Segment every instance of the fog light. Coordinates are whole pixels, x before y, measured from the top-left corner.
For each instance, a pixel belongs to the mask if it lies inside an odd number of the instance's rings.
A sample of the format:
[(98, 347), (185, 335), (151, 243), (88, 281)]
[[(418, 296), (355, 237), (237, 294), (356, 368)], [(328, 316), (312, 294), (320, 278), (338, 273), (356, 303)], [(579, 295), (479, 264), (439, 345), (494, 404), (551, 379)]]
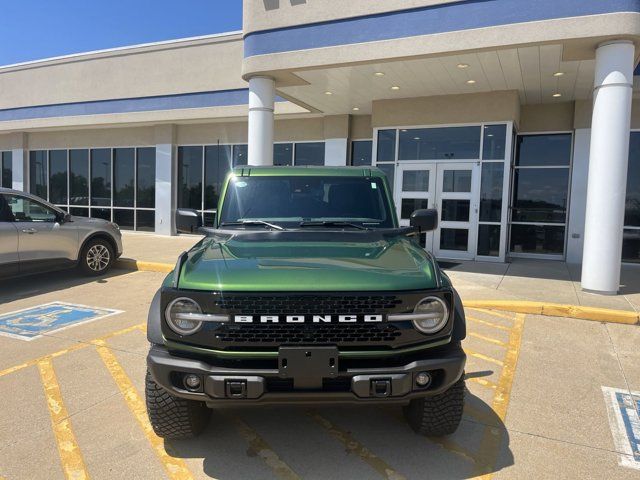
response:
[(200, 387), (201, 382), (200, 379), (197, 375), (193, 374), (189, 374), (185, 376), (184, 381), (185, 386), (190, 390), (198, 390)]
[(431, 381), (431, 377), (429, 373), (425, 372), (420, 372), (415, 376), (416, 385), (420, 387), (425, 387), (429, 385)]

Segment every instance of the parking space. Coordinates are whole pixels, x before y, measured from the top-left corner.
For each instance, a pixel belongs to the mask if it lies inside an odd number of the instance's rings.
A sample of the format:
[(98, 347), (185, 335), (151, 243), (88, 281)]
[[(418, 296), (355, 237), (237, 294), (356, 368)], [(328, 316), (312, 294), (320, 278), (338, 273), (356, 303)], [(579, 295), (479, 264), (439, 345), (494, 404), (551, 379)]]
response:
[(279, 408), (271, 407), (222, 409), (215, 411), (203, 436), (187, 441), (164, 442), (153, 434), (145, 412), (144, 387), (146, 343), (145, 324), (148, 305), (164, 274), (115, 271), (108, 278), (87, 282), (68, 273), (17, 280), (2, 288), (0, 315), (57, 301), (118, 312), (59, 330), (44, 331), (38, 339), (28, 341), (0, 335), (0, 399), (0, 477), (4, 479), (107, 478), (235, 479), (358, 478), (521, 478), (535, 474), (536, 478), (637, 478), (638, 471), (621, 464), (620, 458), (634, 459), (614, 439), (602, 387), (621, 389), (625, 395), (638, 364), (632, 346), (638, 327), (532, 316), (478, 309), (467, 310), (469, 335), (463, 344), (468, 355), (466, 408), (462, 424), (456, 434), (440, 440), (416, 436), (405, 423), (398, 407)]

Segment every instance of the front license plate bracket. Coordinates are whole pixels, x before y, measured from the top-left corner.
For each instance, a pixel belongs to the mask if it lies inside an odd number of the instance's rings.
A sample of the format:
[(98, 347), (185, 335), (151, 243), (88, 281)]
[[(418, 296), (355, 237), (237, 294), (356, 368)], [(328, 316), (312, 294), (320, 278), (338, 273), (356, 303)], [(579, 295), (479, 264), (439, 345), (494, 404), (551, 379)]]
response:
[(337, 376), (338, 372), (338, 359), (339, 357), (338, 348), (334, 346), (316, 347), (293, 346), (291, 347), (280, 347), (278, 361), (280, 378), (292, 378), (294, 383), (294, 389), (322, 389), (324, 378), (332, 378)]

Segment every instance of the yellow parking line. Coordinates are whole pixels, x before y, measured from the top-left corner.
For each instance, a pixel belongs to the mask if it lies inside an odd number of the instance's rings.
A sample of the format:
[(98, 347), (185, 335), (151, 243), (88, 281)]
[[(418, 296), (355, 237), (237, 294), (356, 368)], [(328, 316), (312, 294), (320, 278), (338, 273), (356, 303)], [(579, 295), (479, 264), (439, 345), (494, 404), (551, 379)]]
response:
[(360, 443), (348, 432), (334, 425), (328, 420), (316, 413), (312, 412), (309, 414), (311, 418), (324, 428), (336, 439), (344, 445), (348, 453), (354, 453), (383, 477), (389, 480), (407, 480), (404, 476), (398, 472)]
[(475, 351), (467, 348), (464, 348), (465, 353), (469, 356), (470, 356), (501, 366), (505, 365), (502, 361), (494, 358)]
[(475, 332), (468, 332), (468, 335), (497, 345), (506, 347), (508, 345), (507, 343), (497, 339), (479, 334)]
[(73, 431), (68, 413), (64, 404), (56, 376), (51, 358), (38, 361), (38, 367), (45, 393), (54, 435), (56, 439), (61, 465), (66, 479), (80, 480), (89, 478), (75, 435)]
[(510, 315), (507, 313), (502, 312), (494, 310), (479, 308), (470, 307), (468, 310), (472, 310), (492, 315), (493, 316), (502, 318), (514, 321), (514, 315)]
[(99, 341), (104, 340), (136, 330), (146, 329), (146, 324), (139, 324), (124, 329), (113, 332), (85, 343), (79, 343), (73, 346), (55, 352), (5, 369), (0, 371), (0, 377), (23, 369), (35, 365), (44, 360), (54, 358), (94, 345)]
[(459, 445), (455, 442), (444, 437), (429, 437), (428, 440), (440, 446), (444, 449), (459, 456), (464, 459), (470, 462), (475, 464), (476, 460), (473, 454), (464, 448)]
[(507, 331), (509, 331), (511, 327), (504, 326), (502, 325), (487, 321), (475, 318), (475, 317), (466, 316), (466, 320), (476, 323), (482, 324), (490, 327)]
[[(492, 404), (492, 409), (503, 424), (505, 419), (519, 353), (524, 325), (525, 314), (517, 314), (511, 331), (504, 362), (505, 364), (502, 370)], [(479, 478), (487, 480), (491, 478), (504, 433), (504, 427), (487, 427), (484, 432), (477, 458), (478, 462), (474, 473)]]
[(471, 377), (465, 376), (466, 380), (469, 381), (476, 383), (487, 388), (494, 389), (498, 388), (496, 387), (498, 386), (494, 383), (485, 379), (476, 377)]
[(251, 452), (259, 456), (272, 470), (279, 478), (286, 480), (299, 480), (300, 478), (271, 448), (265, 440), (254, 430), (238, 417), (229, 418), (235, 426), (239, 433), (249, 445)]
[(97, 351), (121, 392), (127, 405), (139, 424), (170, 478), (177, 480), (186, 480), (194, 478), (182, 459), (171, 457), (165, 450), (163, 440), (154, 433), (147, 416), (145, 404), (138, 393), (131, 381), (104, 340), (98, 340), (95, 342)]

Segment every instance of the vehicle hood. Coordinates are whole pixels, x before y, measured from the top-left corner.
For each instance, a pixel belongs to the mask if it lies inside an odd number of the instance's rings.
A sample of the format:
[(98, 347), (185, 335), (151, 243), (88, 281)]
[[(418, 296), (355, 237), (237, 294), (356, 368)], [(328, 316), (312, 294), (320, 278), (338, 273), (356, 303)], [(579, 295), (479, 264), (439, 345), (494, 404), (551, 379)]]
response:
[(179, 289), (222, 291), (272, 292), (363, 291), (415, 290), (434, 288), (437, 284), (435, 267), (429, 255), (414, 242), (403, 236), (385, 236), (375, 232), (262, 232), (260, 233), (207, 237), (193, 248), (181, 270)]
[(76, 216), (72, 216), (71, 221), (78, 226), (84, 226), (99, 227), (106, 226), (112, 222), (106, 220), (98, 218), (91, 218)]

